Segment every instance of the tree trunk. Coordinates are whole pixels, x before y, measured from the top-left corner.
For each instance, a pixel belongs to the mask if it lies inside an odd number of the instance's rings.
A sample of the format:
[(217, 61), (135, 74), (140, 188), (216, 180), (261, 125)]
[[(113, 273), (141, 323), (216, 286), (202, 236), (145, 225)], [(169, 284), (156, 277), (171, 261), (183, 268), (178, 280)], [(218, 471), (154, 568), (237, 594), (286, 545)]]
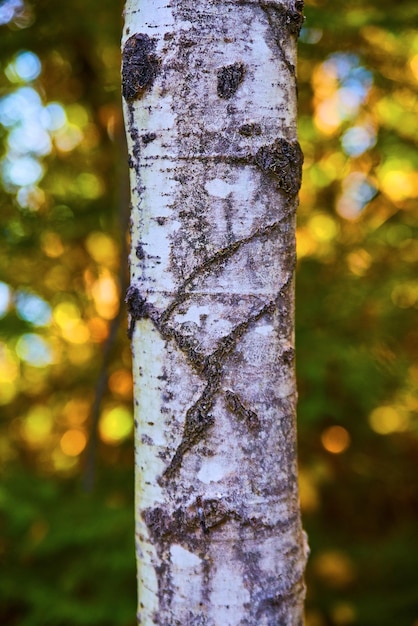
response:
[(296, 41), (302, 22), (302, 2), (194, 0), (127, 0), (123, 43), (123, 96), (130, 157), (132, 197), (131, 285), (127, 295), (133, 351), (135, 385), (137, 550), (139, 587), (138, 624), (174, 626), (302, 625), (306, 552), (300, 520), (297, 488), (293, 319), (293, 279), (295, 263), (295, 213), (303, 159), (296, 138), (296, 96), (295, 57)]

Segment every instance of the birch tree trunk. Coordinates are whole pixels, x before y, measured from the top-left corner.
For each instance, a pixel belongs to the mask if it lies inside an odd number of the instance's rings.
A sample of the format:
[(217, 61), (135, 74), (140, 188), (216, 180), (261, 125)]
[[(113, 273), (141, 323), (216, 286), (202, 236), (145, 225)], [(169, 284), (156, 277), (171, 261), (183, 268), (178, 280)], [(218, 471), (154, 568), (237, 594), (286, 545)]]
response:
[(295, 626), (303, 623), (304, 573), (306, 549), (301, 528), (297, 490), (293, 318), (293, 278), (295, 263), (295, 213), (303, 159), (296, 137), (296, 94), (295, 61), (296, 40), (303, 20), (301, 1), (249, 0), (127, 0), (123, 41), (123, 96), (130, 157), (132, 197), (131, 285), (127, 295), (133, 351), (135, 386), (137, 547), (139, 599), (138, 624), (174, 626)]

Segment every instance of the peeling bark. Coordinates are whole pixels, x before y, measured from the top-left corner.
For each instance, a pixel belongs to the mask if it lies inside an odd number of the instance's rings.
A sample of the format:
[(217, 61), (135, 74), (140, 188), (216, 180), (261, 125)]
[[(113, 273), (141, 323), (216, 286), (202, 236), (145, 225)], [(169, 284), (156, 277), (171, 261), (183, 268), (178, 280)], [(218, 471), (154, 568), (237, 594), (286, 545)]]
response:
[(295, 262), (295, 215), (303, 159), (296, 136), (295, 42), (303, 20), (300, 0), (175, 1), (169, 4), (153, 0), (127, 0), (123, 41), (122, 79), (132, 193), (131, 239), (131, 282), (126, 298), (130, 319), (129, 334), (132, 339), (135, 384), (137, 557), (138, 561), (138, 624), (173, 626), (298, 626), (303, 623), (304, 571), (307, 551), (300, 522), (296, 468), (294, 345), (293, 336), (293, 278)]

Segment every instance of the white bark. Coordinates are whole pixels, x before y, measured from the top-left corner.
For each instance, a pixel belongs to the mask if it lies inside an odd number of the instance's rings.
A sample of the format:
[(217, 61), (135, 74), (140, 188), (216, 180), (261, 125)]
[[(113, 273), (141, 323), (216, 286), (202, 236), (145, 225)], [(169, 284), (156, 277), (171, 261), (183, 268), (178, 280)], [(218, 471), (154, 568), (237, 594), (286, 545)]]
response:
[(137, 549), (139, 588), (138, 624), (227, 626), (264, 625), (296, 626), (303, 623), (304, 571), (306, 556), (298, 504), (295, 441), (295, 392), (293, 324), (294, 221), (302, 158), (296, 139), (295, 52), (302, 2), (189, 0), (127, 0), (123, 42), (123, 93), (130, 157), (132, 196), (131, 286), (126, 297), (130, 311), (135, 380)]

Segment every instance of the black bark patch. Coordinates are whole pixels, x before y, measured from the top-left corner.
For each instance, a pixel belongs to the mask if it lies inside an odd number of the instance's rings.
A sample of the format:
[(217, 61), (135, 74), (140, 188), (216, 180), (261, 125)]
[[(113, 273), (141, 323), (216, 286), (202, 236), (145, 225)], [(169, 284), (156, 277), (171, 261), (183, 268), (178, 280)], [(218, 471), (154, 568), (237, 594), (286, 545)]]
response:
[(234, 63), (234, 64), (220, 68), (217, 74), (217, 92), (218, 96), (224, 99), (230, 99), (235, 94), (245, 75), (245, 67), (243, 63)]
[(123, 50), (122, 77), (122, 92), (125, 100), (130, 101), (141, 96), (147, 87), (151, 87), (158, 72), (160, 62), (154, 53), (156, 42), (147, 35), (142, 33), (131, 36), (126, 42)]
[(276, 139), (274, 143), (268, 146), (264, 146), (259, 149), (254, 158), (255, 163), (264, 171), (273, 176), (277, 181), (280, 188), (290, 195), (296, 195), (300, 188), (301, 184), (302, 175), (303, 153), (298, 142), (289, 142), (282, 138)]
[(186, 507), (179, 507), (170, 514), (160, 507), (145, 509), (142, 513), (142, 517), (155, 544), (161, 546), (176, 543), (190, 547), (195, 544), (197, 538), (195, 534), (200, 525), (199, 515), (196, 506)]
[(277, 36), (279, 36), (284, 26), (289, 33), (298, 37), (305, 19), (303, 15), (304, 2), (301, 0), (297, 0), (294, 4), (294, 8), (288, 8), (281, 4), (262, 4), (262, 8), (267, 12), (270, 23), (274, 30)]
[(173, 541), (178, 539), (179, 533), (186, 526), (184, 517), (184, 513), (180, 510), (176, 512), (175, 516), (171, 517), (160, 507), (144, 509), (142, 516), (154, 541), (160, 543), (169, 540)]
[(190, 547), (198, 545), (199, 538), (196, 532), (200, 527), (205, 535), (211, 530), (221, 525), (234, 516), (223, 501), (215, 498), (205, 499), (198, 495), (195, 502), (187, 507), (178, 507), (170, 514), (160, 507), (145, 509), (142, 513), (142, 517), (155, 544), (166, 545), (177, 543)]
[(128, 336), (131, 340), (134, 330), (136, 321), (145, 318), (149, 316), (149, 309), (146, 301), (141, 295), (137, 287), (131, 285), (128, 289), (126, 295), (125, 300), (130, 317), (128, 332)]
[(262, 131), (261, 126), (260, 124), (256, 123), (247, 123), (239, 127), (238, 132), (243, 136), (248, 137), (256, 135), (260, 135)]
[(144, 246), (140, 243), (138, 243), (135, 249), (135, 252), (136, 256), (139, 260), (143, 260), (145, 257), (145, 253), (143, 247)]
[(157, 136), (156, 134), (152, 132), (153, 133), (147, 133), (143, 135), (142, 136), (142, 142), (146, 145), (151, 142), (155, 140)]
[(287, 11), (285, 17), (285, 21), (289, 32), (293, 35), (299, 36), (302, 27), (305, 19), (303, 15), (304, 2), (300, 0), (295, 2), (295, 7), (293, 11), (291, 10)]
[(126, 301), (129, 313), (137, 319), (137, 320), (148, 317), (148, 313), (149, 313), (146, 301), (141, 295), (138, 289), (134, 286), (130, 286), (127, 291), (125, 301)]
[(282, 353), (281, 357), (283, 361), (286, 365), (290, 365), (294, 362), (295, 356), (295, 350), (292, 348), (288, 348)]
[(304, 0), (296, 0), (295, 5), (295, 11), (298, 15), (300, 24), (299, 29), (297, 34), (299, 34), (302, 27), (305, 19), (303, 15), (304, 4)]

